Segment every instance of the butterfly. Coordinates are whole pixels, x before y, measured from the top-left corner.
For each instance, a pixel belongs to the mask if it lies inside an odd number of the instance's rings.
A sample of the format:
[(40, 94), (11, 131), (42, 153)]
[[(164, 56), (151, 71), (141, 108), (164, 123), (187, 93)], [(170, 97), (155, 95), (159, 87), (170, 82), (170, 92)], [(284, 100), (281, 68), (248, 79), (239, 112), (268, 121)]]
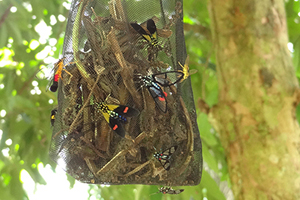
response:
[(55, 120), (55, 116), (57, 112), (57, 108), (56, 108), (52, 110), (51, 112), (50, 119), (51, 125), (53, 128)]
[(177, 146), (173, 146), (169, 148), (162, 152), (155, 152), (153, 156), (159, 161), (164, 168), (164, 169), (168, 171), (169, 169), (170, 171), (170, 159), (172, 155), (176, 150), (179, 147)]
[(119, 105), (107, 104), (103, 102), (99, 102), (101, 103), (96, 103), (97, 108), (98, 112), (101, 112), (105, 119), (108, 123), (111, 128), (119, 135), (122, 137), (126, 136), (125, 135), (125, 131), (122, 125), (122, 124), (127, 122), (127, 117), (131, 117), (136, 116), (139, 114), (139, 111), (131, 107), (123, 105)]
[[(63, 60), (66, 58), (60, 58), (58, 62), (54, 64), (54, 69), (53, 67), (54, 73), (54, 75), (49, 82), (47, 86), (47, 91), (49, 87), (50, 89), (50, 91), (55, 92), (57, 91), (58, 85), (59, 80), (62, 78), (62, 71), (64, 71), (70, 75), (72, 78), (72, 74), (65, 69), (63, 68), (68, 65), (64, 65), (63, 63)], [(70, 62), (69, 64), (71, 64)]]
[(155, 23), (152, 19), (150, 19), (146, 21), (146, 25), (147, 24), (145, 28), (140, 25), (136, 23), (130, 23), (131, 27), (142, 36), (145, 41), (147, 41), (148, 45), (148, 49), (147, 47), (148, 53), (148, 59), (149, 61), (153, 61), (157, 56), (158, 55), (158, 51), (162, 50), (162, 47), (158, 44), (157, 35), (157, 29)]
[(180, 81), (183, 77), (185, 75), (181, 72), (177, 71), (170, 71), (166, 72), (155, 74), (144, 76), (138, 76), (138, 78), (141, 82), (143, 86), (147, 87), (148, 90), (150, 94), (155, 102), (157, 106), (162, 112), (166, 113), (167, 109), (167, 101), (166, 96), (167, 98), (167, 93), (163, 91), (162, 87), (160, 86), (165, 87), (173, 85)]
[(188, 67), (189, 61), (189, 56), (186, 57), (188, 58), (186, 58), (184, 66), (182, 66), (182, 65), (179, 61), (178, 63), (181, 67), (182, 69), (183, 70), (178, 70), (178, 71), (183, 73), (184, 75), (180, 82), (184, 81), (186, 79), (191, 75), (197, 73), (197, 70), (195, 69), (189, 70), (189, 65)]
[(183, 189), (181, 189), (175, 190), (170, 187), (162, 187), (158, 190), (160, 191), (156, 193), (159, 193), (160, 192), (164, 194), (179, 194), (185, 190)]
[(130, 24), (135, 30), (136, 31), (147, 41), (148, 41), (150, 45), (155, 46), (159, 45), (158, 44), (157, 37), (157, 31), (155, 23), (152, 19), (148, 19), (146, 23), (147, 23), (147, 30), (146, 30), (140, 25), (136, 23), (130, 23)]

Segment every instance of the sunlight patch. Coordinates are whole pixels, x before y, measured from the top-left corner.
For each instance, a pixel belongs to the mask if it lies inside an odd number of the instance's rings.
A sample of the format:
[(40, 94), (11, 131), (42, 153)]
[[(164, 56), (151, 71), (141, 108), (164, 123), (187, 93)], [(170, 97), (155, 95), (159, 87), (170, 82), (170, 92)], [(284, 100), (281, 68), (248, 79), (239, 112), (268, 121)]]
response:
[(0, 113), (0, 117), (5, 117), (6, 115), (6, 110), (1, 110)]
[(51, 46), (47, 45), (49, 46), (46, 46), (43, 50), (36, 54), (36, 59), (41, 60), (42, 60), (48, 56), (48, 55), (51, 51)]
[(289, 50), (289, 51), (293, 53), (294, 51), (293, 45), (290, 41), (287, 45), (287, 46)]
[(57, 22), (56, 17), (53, 15), (51, 15), (50, 18), (50, 25), (52, 25), (52, 26), (56, 24)]
[(35, 30), (39, 35), (40, 36), (39, 41), (41, 44), (45, 44), (52, 33), (52, 29), (51, 26), (47, 26), (47, 25), (42, 19), (41, 22), (35, 26)]
[(63, 2), (62, 6), (63, 5), (67, 10), (70, 10), (71, 4), (72, 3)]
[(38, 87), (38, 82), (36, 81), (32, 81), (32, 86), (36, 87), (37, 85)]
[(5, 142), (6, 145), (9, 146), (12, 144), (12, 140), (11, 139), (7, 139)]
[(38, 41), (33, 39), (33, 41), (32, 39), (29, 45), (29, 47), (31, 50), (35, 50), (40, 44)]
[(24, 7), (28, 12), (32, 12), (32, 7), (30, 3), (26, 2), (22, 3), (22, 4)]
[(1, 151), (3, 155), (3, 156), (9, 158), (9, 150), (11, 149), (7, 148), (5, 148)]
[(65, 171), (61, 170), (60, 167), (56, 168), (56, 173), (53, 172), (50, 165), (43, 166), (43, 164), (39, 162), (38, 166), (38, 170), (46, 182), (48, 184), (44, 185), (38, 184), (34, 185), (34, 183), (28, 173), (23, 169), (21, 173), (21, 178), (23, 182), (23, 188), (26, 190), (30, 200), (39, 200), (44, 199), (42, 200), (65, 199), (88, 199), (89, 195), (88, 191), (89, 187), (88, 185), (83, 183), (75, 182), (74, 186), (71, 190), (69, 181), (67, 181), (67, 177)]
[(63, 15), (59, 14), (61, 15), (58, 15), (58, 19), (60, 22), (64, 22), (66, 19)]
[(0, 67), (9, 66), (7, 65), (12, 65), (13, 63), (12, 59), (11, 58), (13, 55), (13, 51), (10, 50), (6, 48), (5, 48), (1, 50), (0, 49), (0, 54), (2, 58), (0, 62)]
[(12, 6), (10, 10), (12, 13), (15, 13), (17, 10), (18, 9), (14, 6)]

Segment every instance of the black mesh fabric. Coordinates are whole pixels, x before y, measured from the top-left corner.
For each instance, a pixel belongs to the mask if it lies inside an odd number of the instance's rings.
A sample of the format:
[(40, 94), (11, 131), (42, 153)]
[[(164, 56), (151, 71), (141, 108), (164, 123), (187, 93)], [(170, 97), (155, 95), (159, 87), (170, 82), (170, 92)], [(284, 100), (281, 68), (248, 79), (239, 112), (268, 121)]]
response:
[[(195, 185), (200, 182), (202, 169), (202, 152), (200, 136), (196, 122), (196, 116), (190, 79), (184, 79), (177, 80), (177, 71), (182, 69), (178, 62), (184, 64), (186, 56), (182, 20), (182, 1), (170, 0), (143, 0), (139, 1), (125, 0), (74, 0), (72, 3), (65, 36), (63, 53), (65, 69), (70, 73), (63, 72), (58, 89), (58, 109), (55, 119), (50, 150), (50, 157), (76, 179), (82, 182), (100, 184), (144, 184), (167, 185)], [(144, 38), (130, 23), (136, 23), (150, 35), (151, 30), (147, 25), (148, 19), (152, 19), (156, 27), (157, 45)], [(154, 74), (155, 81), (161, 84), (163, 79), (166, 83), (177, 82), (168, 86), (163, 86), (156, 83), (162, 90), (155, 90), (144, 83), (141, 77)], [(101, 102), (117, 113), (123, 112), (126, 117), (126, 124), (122, 118), (115, 119), (108, 114), (104, 114), (99, 106)], [(121, 125), (125, 131), (125, 138), (118, 135), (116, 131)], [(161, 161), (154, 157), (155, 152), (160, 152), (167, 156), (161, 157)], [(164, 92), (166, 103), (154, 95)], [(129, 114), (133, 107), (138, 113)], [(166, 106), (165, 110), (159, 107), (159, 103)], [(160, 73), (172, 71), (161, 77)]]

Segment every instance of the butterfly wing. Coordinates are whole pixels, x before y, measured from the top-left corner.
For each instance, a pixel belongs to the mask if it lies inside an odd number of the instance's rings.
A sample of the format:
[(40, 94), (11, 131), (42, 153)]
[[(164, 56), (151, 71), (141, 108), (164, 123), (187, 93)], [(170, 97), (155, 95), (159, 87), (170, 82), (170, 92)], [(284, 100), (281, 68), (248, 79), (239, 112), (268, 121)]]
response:
[(99, 111), (100, 111), (107, 122), (108, 124), (110, 120), (110, 116), (108, 112), (104, 112), (103, 110), (99, 109)]
[(108, 104), (103, 107), (107, 106), (107, 112), (102, 111), (104, 110), (99, 109), (102, 113), (105, 119), (113, 130), (119, 135), (122, 137), (126, 136), (125, 135), (125, 131), (122, 124), (127, 122), (127, 117), (137, 116), (139, 113), (139, 111), (133, 108), (123, 105), (116, 105)]
[(150, 36), (139, 24), (135, 23), (130, 23), (130, 24), (143, 38), (149, 42), (151, 42), (151, 38)]
[(55, 118), (56, 112), (57, 114), (57, 109), (56, 108), (52, 110), (51, 113), (50, 118), (51, 126), (54, 126)]
[(154, 82), (151, 86), (147, 86), (148, 90), (150, 94), (154, 100), (157, 106), (162, 112), (166, 113), (167, 109), (167, 104), (166, 93), (164, 93), (160, 86), (155, 83)]
[(168, 71), (170, 72), (166, 72), (157, 74), (153, 74), (152, 76), (155, 82), (159, 84), (164, 87), (170, 86), (176, 84), (178, 82), (184, 77), (184, 73), (183, 73), (180, 71)]
[(55, 74), (53, 79), (52, 84), (50, 87), (50, 91), (52, 92), (56, 92), (58, 87), (58, 80), (60, 79), (57, 78), (58, 74)]
[(148, 19), (150, 20), (147, 20), (147, 28), (150, 34), (150, 39), (151, 39), (150, 41), (148, 40), (152, 46), (156, 46), (156, 47), (158, 46), (157, 35), (157, 31), (155, 23), (152, 19)]
[(48, 79), (48, 83), (46, 87), (46, 93), (49, 89), (51, 92), (51, 87), (53, 84), (54, 76), (53, 76)]
[(184, 66), (179, 62), (177, 63), (181, 66), (182, 70), (179, 70), (180, 73), (181, 71), (184, 75), (180, 82), (182, 82), (188, 78), (190, 76), (198, 72), (197, 71), (196, 69), (192, 69), (190, 70), (188, 65), (189, 63), (189, 56), (187, 56)]
[(52, 77), (48, 84), (46, 88), (46, 92), (50, 87), (50, 91), (55, 92), (57, 91), (58, 86), (58, 82), (61, 77), (61, 74), (64, 66), (63, 61), (66, 58), (60, 58), (58, 62), (54, 64), (54, 68), (53, 68), (54, 73), (53, 78)]
[(124, 129), (121, 121), (117, 119), (111, 118), (110, 118), (108, 123), (109, 123), (110, 126), (119, 136), (124, 137), (125, 135), (125, 131)]
[(169, 192), (170, 188), (171, 187), (162, 187), (159, 189), (159, 193), (160, 192), (164, 194), (167, 194)]
[(164, 168), (164, 169), (168, 171), (170, 168), (170, 159), (172, 155), (176, 150), (178, 146), (173, 146), (166, 150), (161, 153), (156, 153), (155, 152), (154, 157), (158, 159), (161, 164)]
[(170, 187), (162, 187), (159, 189), (159, 193), (160, 192), (164, 194), (178, 194), (184, 191), (184, 189), (175, 190)]
[(125, 117), (131, 117), (139, 115), (139, 111), (131, 107), (123, 105), (118, 105), (118, 107), (116, 107), (113, 111)]
[(147, 20), (147, 28), (150, 33), (152, 38), (155, 39), (157, 39), (157, 29), (155, 23), (152, 19), (148, 19), (150, 20)]
[(180, 190), (175, 190), (175, 194), (178, 194), (184, 191), (184, 189), (178, 189)]
[(53, 92), (57, 92), (56, 91), (58, 87), (58, 81), (55, 81), (55, 77), (58, 66), (59, 65), (55, 64), (50, 73), (51, 74), (49, 78), (48, 79), (48, 83), (46, 87), (46, 93), (49, 90)]
[(185, 190), (183, 189), (175, 190), (171, 188), (170, 188), (167, 193), (170, 194), (179, 194)]
[(111, 111), (117, 108), (119, 106), (117, 105), (104, 105), (104, 107), (107, 106), (108, 108), (108, 110), (101, 109), (99, 106), (99, 110), (102, 114), (105, 119), (109, 125), (116, 133), (122, 137), (126, 136), (125, 135), (125, 132), (121, 122), (118, 118), (114, 118), (108, 113)]

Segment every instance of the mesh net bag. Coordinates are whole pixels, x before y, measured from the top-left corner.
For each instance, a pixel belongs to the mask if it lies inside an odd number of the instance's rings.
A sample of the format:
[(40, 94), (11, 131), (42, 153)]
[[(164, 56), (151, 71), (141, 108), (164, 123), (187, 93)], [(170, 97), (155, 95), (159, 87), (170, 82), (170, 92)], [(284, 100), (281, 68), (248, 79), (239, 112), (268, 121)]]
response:
[(182, 67), (186, 57), (182, 18), (182, 2), (174, 0), (155, 1), (87, 0), (73, 0), (71, 7), (64, 41), (63, 58), (56, 64), (63, 67), (61, 77), (58, 81), (58, 106), (55, 118), (52, 139), (50, 149), (50, 157), (72, 176), (77, 180), (87, 183), (104, 184), (140, 184), (173, 185), (195, 185), (200, 182), (202, 166), (202, 156), (200, 136), (197, 127), (195, 110), (190, 82), (186, 66)]

